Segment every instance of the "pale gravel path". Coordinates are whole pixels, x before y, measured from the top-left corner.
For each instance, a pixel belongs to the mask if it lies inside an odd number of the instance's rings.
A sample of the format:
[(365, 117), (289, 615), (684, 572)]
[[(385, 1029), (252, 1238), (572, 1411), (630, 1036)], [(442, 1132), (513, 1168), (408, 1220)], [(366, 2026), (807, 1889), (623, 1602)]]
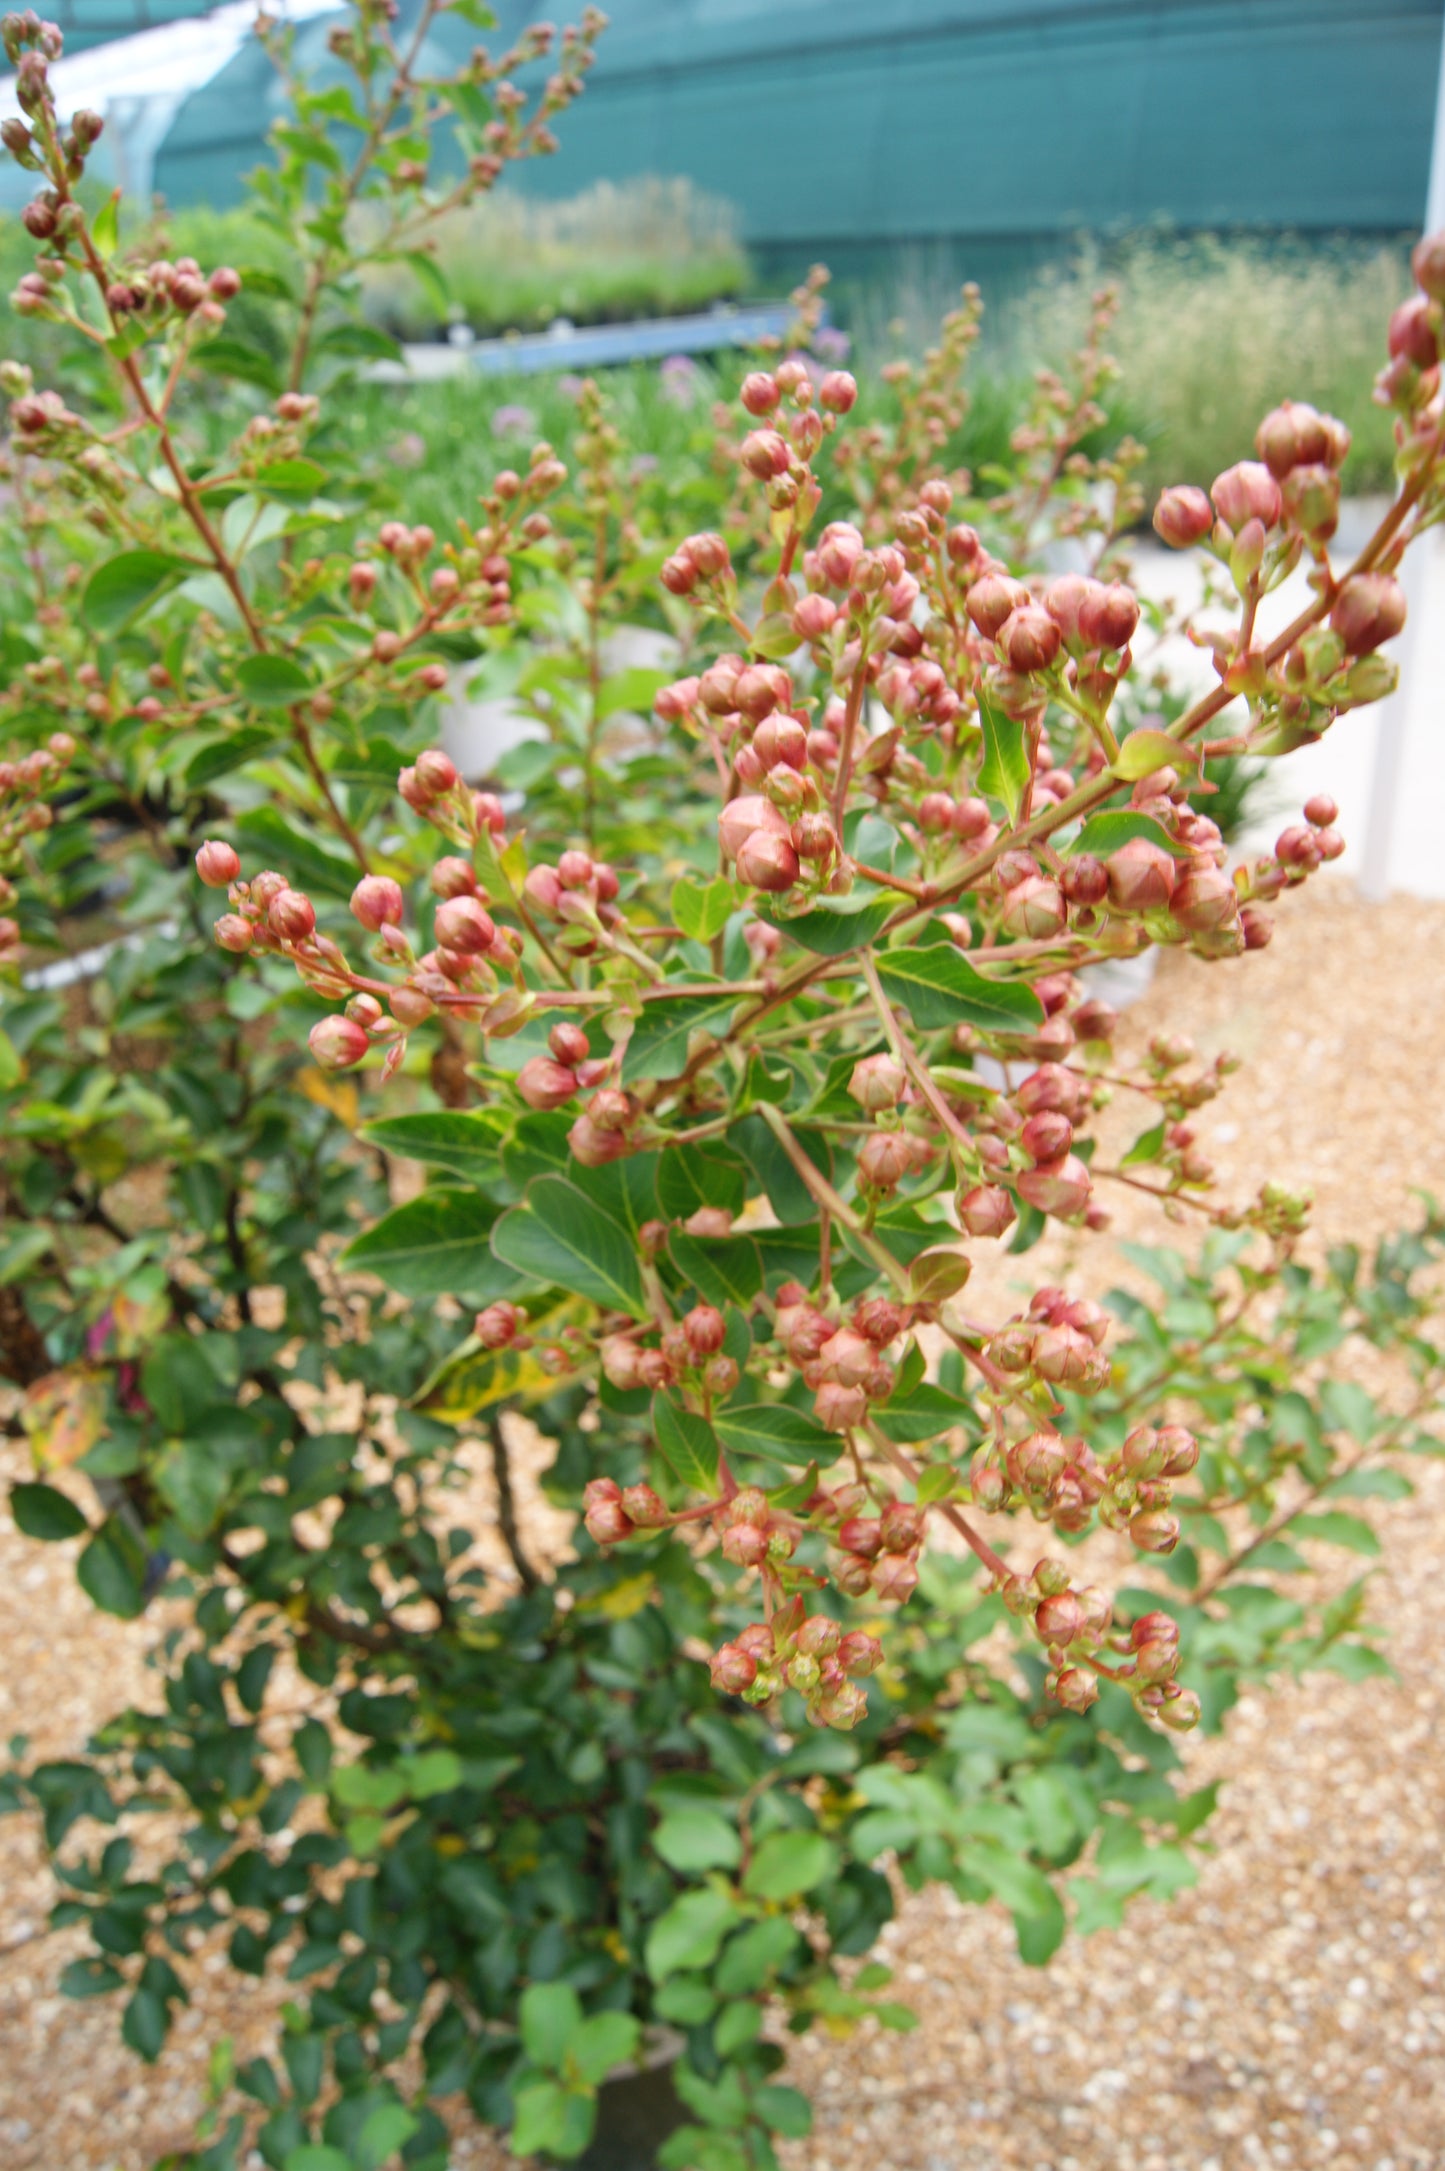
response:
[[(1374, 1603), (1396, 1620), (1399, 1684), (1348, 1685), (1328, 1675), (1241, 1704), (1222, 1741), (1190, 1746), (1191, 1778), (1226, 1781), (1199, 1887), (1172, 1905), (1136, 1906), (1123, 1931), (1068, 1945), (1045, 1973), (1022, 1968), (1005, 1920), (932, 1893), (907, 1902), (887, 1938), (903, 1992), (922, 2017), (916, 2034), (801, 2044), (792, 2071), (817, 2103), (815, 2136), (786, 2150), (795, 2171), (1221, 2171), (1445, 2171), (1445, 1685), (1431, 1639), (1445, 1554), (1445, 1464), (1418, 1464), (1419, 1501), (1375, 1514), (1387, 1548)], [(1363, 910), (1333, 881), (1285, 904), (1270, 952), (1208, 971), (1170, 958), (1137, 1028), (1157, 1017), (1249, 1058), (1200, 1126), (1231, 1192), (1271, 1177), (1315, 1184), (1318, 1241), (1374, 1237), (1409, 1218), (1412, 1186), (1445, 1187), (1445, 1005), (1440, 1001), (1445, 906), (1402, 899)], [(263, 2047), (279, 1991), (228, 1983), (209, 1957), (197, 1969), (197, 1999), (158, 2069), (146, 2074), (117, 2043), (112, 2008), (70, 2005), (51, 1988), (68, 1937), (4, 1948), (42, 1924), (48, 1895), (33, 1838), (15, 1819), (0, 1824), (0, 2164), (8, 2171), (137, 2171), (185, 2138), (198, 2100), (207, 2043), (229, 2028), (242, 2058)], [(51, 1753), (65, 1753), (125, 1694), (144, 1694), (146, 1629), (97, 1620), (73, 1587), (65, 1547), (39, 1551), (0, 1526), (0, 1737), (25, 1729)], [(495, 2171), (500, 2153), (476, 2131), (458, 2133), (456, 2171)]]

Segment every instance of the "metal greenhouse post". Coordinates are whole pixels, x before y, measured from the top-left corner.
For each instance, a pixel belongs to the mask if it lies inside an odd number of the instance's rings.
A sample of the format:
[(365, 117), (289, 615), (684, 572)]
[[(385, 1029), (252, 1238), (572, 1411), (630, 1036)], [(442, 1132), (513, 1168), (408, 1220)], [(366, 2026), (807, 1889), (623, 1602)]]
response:
[[(1439, 529), (1429, 532), (1406, 559), (1401, 574), (1408, 601), (1408, 616), (1399, 654), (1401, 687), (1380, 710), (1360, 881), (1364, 896), (1377, 901), (1388, 895), (1390, 867), (1412, 709), (1423, 724), (1439, 725), (1441, 704), (1439, 690), (1429, 685), (1419, 667), (1422, 657), (1424, 620), (1433, 603), (1438, 605), (1445, 576)], [(1422, 231), (1429, 233), (1445, 227), (1445, 34), (1442, 30), (1430, 167)]]

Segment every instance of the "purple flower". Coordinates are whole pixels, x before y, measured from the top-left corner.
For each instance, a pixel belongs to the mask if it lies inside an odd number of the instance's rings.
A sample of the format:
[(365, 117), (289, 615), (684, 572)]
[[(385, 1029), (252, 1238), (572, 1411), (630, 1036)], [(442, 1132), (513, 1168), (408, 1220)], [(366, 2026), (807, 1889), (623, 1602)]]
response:
[(700, 372), (696, 363), (688, 356), (679, 354), (666, 357), (660, 365), (660, 377), (662, 396), (671, 404), (681, 407), (693, 406), (698, 394), (700, 383)]
[(534, 434), (536, 430), (536, 417), (530, 409), (520, 404), (504, 404), (495, 411), (492, 420), (493, 435), (498, 438), (511, 438)]
[(813, 351), (818, 358), (833, 364), (845, 362), (851, 350), (851, 339), (847, 333), (835, 326), (825, 325), (818, 330), (813, 341)]

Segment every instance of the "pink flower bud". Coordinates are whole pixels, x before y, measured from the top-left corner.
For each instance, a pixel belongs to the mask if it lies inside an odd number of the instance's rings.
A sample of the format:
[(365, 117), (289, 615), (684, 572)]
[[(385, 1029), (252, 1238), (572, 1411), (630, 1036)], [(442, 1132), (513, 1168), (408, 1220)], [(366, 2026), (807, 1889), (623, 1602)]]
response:
[(591, 1480), (584, 1491), (584, 1523), (589, 1534), (599, 1546), (617, 1543), (631, 1536), (634, 1527), (622, 1503), (623, 1495), (613, 1480)]
[(1084, 598), (1102, 585), (1082, 574), (1071, 573), (1062, 575), (1051, 581), (1044, 595), (1044, 607), (1059, 630), (1065, 643), (1072, 647), (1080, 641), (1079, 610)]
[(833, 522), (824, 529), (817, 548), (818, 565), (823, 577), (836, 586), (845, 587), (850, 584), (857, 563), (864, 550), (864, 540), (859, 530), (849, 522)]
[(713, 1687), (723, 1693), (740, 1694), (753, 1686), (758, 1676), (758, 1659), (735, 1643), (726, 1643), (715, 1652), (710, 1661), (710, 1674)]
[(573, 1097), (578, 1088), (578, 1081), (574, 1070), (546, 1057), (537, 1056), (524, 1063), (516, 1078), (517, 1091), (528, 1107), (539, 1111), (557, 1108)]
[(559, 1063), (574, 1067), (586, 1060), (589, 1054), (589, 1043), (585, 1031), (575, 1024), (560, 1022), (551, 1029), (548, 1038), (549, 1049)]
[(853, 1067), (848, 1088), (849, 1095), (867, 1114), (877, 1114), (893, 1109), (901, 1098), (906, 1082), (906, 1074), (902, 1066), (892, 1056), (881, 1053), (861, 1060)]
[(925, 1522), (924, 1510), (896, 1501), (889, 1501), (883, 1508), (880, 1518), (881, 1541), (884, 1551), (901, 1552), (916, 1551), (923, 1541)]
[(1138, 625), (1140, 610), (1137, 598), (1127, 585), (1117, 582), (1106, 586), (1091, 584), (1090, 591), (1081, 599), (1078, 615), (1079, 635), (1087, 647), (1107, 651), (1118, 651), (1126, 648)]
[(1068, 1459), (1063, 1440), (1055, 1433), (1040, 1431), (1010, 1446), (1007, 1457), (1009, 1476), (1014, 1484), (1027, 1491), (1035, 1493), (1046, 1491), (1064, 1471)]
[(690, 557), (684, 552), (680, 551), (670, 556), (663, 562), (658, 576), (664, 588), (672, 595), (683, 597), (691, 594), (698, 580), (698, 569)]
[(1079, 1213), (1088, 1205), (1092, 1188), (1087, 1166), (1071, 1153), (1056, 1163), (1041, 1164), (1018, 1175), (1016, 1185), (1019, 1196), (1044, 1214), (1067, 1218)]
[(1411, 260), (1413, 274), (1417, 283), (1427, 295), (1436, 300), (1445, 300), (1445, 231), (1439, 231), (1423, 237), (1414, 247)]
[(851, 410), (857, 400), (857, 385), (853, 376), (847, 371), (830, 371), (824, 376), (819, 389), (819, 402), (822, 407), (833, 413), (846, 414)]
[(775, 430), (760, 430), (749, 433), (743, 441), (740, 452), (741, 465), (758, 480), (768, 481), (786, 472), (790, 464), (791, 454), (786, 440)]
[(1031, 604), (1013, 610), (999, 629), (997, 637), (1012, 670), (1025, 673), (1043, 670), (1053, 662), (1061, 644), (1060, 629), (1046, 610)]
[(302, 942), (313, 933), (317, 921), (314, 907), (305, 895), (289, 888), (284, 888), (271, 902), (267, 915), (269, 928), (281, 941)]
[(967, 615), (978, 630), (988, 639), (996, 639), (1007, 620), (1014, 612), (1030, 607), (1032, 599), (1026, 587), (1006, 576), (995, 574), (987, 574), (970, 589), (966, 603)]
[(772, 412), (779, 403), (782, 392), (771, 373), (756, 371), (746, 376), (740, 389), (740, 400), (747, 412), (755, 417), (762, 417)]
[(1336, 597), (1330, 616), (1330, 625), (1344, 642), (1348, 653), (1357, 656), (1370, 653), (1402, 630), (1407, 616), (1406, 596), (1399, 582), (1384, 572), (1367, 572), (1347, 578)]
[(255, 930), (252, 923), (239, 915), (227, 913), (221, 916), (216, 923), (213, 931), (215, 940), (220, 947), (234, 954), (243, 954), (251, 948), (255, 937)]
[(1328, 441), (1324, 418), (1309, 404), (1286, 400), (1263, 419), (1256, 435), (1256, 450), (1274, 477), (1281, 482), (1295, 466), (1327, 461)]
[(967, 1234), (980, 1238), (992, 1238), (1003, 1235), (1017, 1218), (1013, 1203), (1007, 1191), (995, 1185), (980, 1185), (959, 1196), (958, 1205), (960, 1224)]
[(1068, 1645), (1085, 1625), (1084, 1610), (1074, 1592), (1067, 1590), (1043, 1598), (1034, 1615), (1034, 1626), (1041, 1639), (1047, 1644)]
[(239, 876), (241, 869), (240, 859), (233, 847), (222, 841), (206, 840), (195, 854), (196, 871), (205, 887), (225, 888)]
[(846, 1328), (833, 1333), (823, 1344), (818, 1353), (817, 1361), (819, 1369), (826, 1378), (848, 1387), (862, 1387), (870, 1378), (876, 1360), (873, 1348), (866, 1338)]
[(435, 939), (443, 948), (469, 956), (476, 956), (490, 949), (495, 939), (496, 929), (491, 917), (471, 895), (444, 900), (437, 909), (434, 925)]
[(1171, 548), (1192, 547), (1211, 533), (1214, 523), (1214, 514), (1207, 497), (1201, 489), (1189, 484), (1167, 488), (1161, 495), (1154, 512), (1153, 525), (1162, 540)]
[(844, 1520), (839, 1529), (837, 1541), (841, 1549), (869, 1561), (875, 1558), (882, 1548), (882, 1535), (881, 1524), (876, 1518), (853, 1516)]
[(1166, 1689), (1164, 1699), (1155, 1714), (1163, 1725), (1175, 1732), (1187, 1732), (1197, 1726), (1202, 1715), (1202, 1708), (1199, 1697), (1194, 1691), (1171, 1684)]
[(882, 1600), (903, 1603), (912, 1593), (918, 1584), (918, 1568), (912, 1557), (904, 1553), (882, 1553), (872, 1566), (870, 1581), (874, 1591)]
[(441, 750), (429, 749), (418, 756), (415, 765), (416, 775), (423, 788), (433, 796), (441, 796), (453, 790), (458, 782), (458, 774), (452, 761)]
[(798, 881), (800, 870), (799, 858), (788, 836), (758, 829), (745, 839), (737, 854), (736, 866), (739, 879), (748, 885), (769, 892), (784, 892)]
[(1070, 1151), (1073, 1143), (1073, 1127), (1068, 1117), (1057, 1111), (1043, 1111), (1028, 1118), (1019, 1135), (1019, 1143), (1034, 1162), (1055, 1161)]
[(389, 877), (365, 876), (355, 885), (350, 901), (351, 913), (367, 931), (378, 932), (385, 926), (400, 926), (404, 911), (404, 898), (400, 885)]
[(825, 1381), (817, 1390), (814, 1405), (817, 1420), (829, 1431), (842, 1432), (860, 1423), (867, 1413), (867, 1398), (861, 1388), (847, 1387), (835, 1381)]
[(1233, 882), (1224, 871), (1211, 865), (1190, 866), (1176, 884), (1171, 897), (1169, 909), (1179, 924), (1192, 932), (1207, 932), (1230, 924), (1238, 915), (1238, 898)]
[(757, 725), (751, 744), (767, 769), (772, 770), (781, 765), (800, 771), (807, 765), (807, 731), (797, 718), (788, 713), (771, 713)]
[(1066, 1710), (1078, 1714), (1085, 1712), (1098, 1700), (1099, 1691), (1096, 1677), (1083, 1667), (1069, 1667), (1060, 1670), (1052, 1685), (1055, 1698)]
[(819, 593), (809, 593), (801, 598), (792, 613), (793, 628), (801, 640), (810, 642), (822, 639), (832, 630), (839, 616), (838, 607), (832, 599)]
[(360, 1062), (368, 1052), (369, 1042), (367, 1034), (359, 1024), (340, 1016), (332, 1016), (319, 1021), (311, 1030), (308, 1037), (309, 1046), (314, 1059), (322, 1069), (337, 1070), (349, 1068)]
[(423, 1022), (434, 1013), (435, 1005), (431, 998), (419, 990), (411, 987), (401, 987), (392, 991), (388, 998), (391, 1013), (398, 1023), (409, 1028)]
[(858, 1154), (858, 1176), (864, 1185), (877, 1191), (890, 1191), (916, 1168), (916, 1142), (908, 1134), (895, 1131), (874, 1133), (863, 1142)]
[(506, 1347), (515, 1339), (523, 1322), (523, 1316), (516, 1305), (503, 1300), (489, 1305), (477, 1314), (474, 1324), (474, 1332), (484, 1348), (493, 1350)]
[(631, 1522), (639, 1528), (650, 1529), (663, 1527), (669, 1520), (669, 1512), (665, 1504), (650, 1485), (640, 1483), (624, 1488), (621, 1495), (621, 1506)]
[(685, 1315), (682, 1324), (689, 1351), (695, 1359), (702, 1359), (715, 1354), (722, 1349), (725, 1331), (725, 1324), (722, 1313), (710, 1304), (699, 1304)]
[(735, 859), (745, 842), (760, 831), (786, 839), (789, 833), (789, 825), (785, 816), (768, 800), (759, 795), (749, 794), (730, 801), (723, 809), (719, 819), (719, 833), (721, 846), (726, 858)]
[(583, 1167), (601, 1167), (626, 1156), (632, 1151), (625, 1132), (603, 1129), (585, 1112), (574, 1123), (568, 1133), (568, 1145), (572, 1155)]
[(698, 573), (705, 578), (717, 578), (730, 569), (730, 555), (726, 541), (721, 535), (711, 531), (704, 531), (688, 537), (681, 548), (697, 569)]
[(853, 1677), (865, 1677), (877, 1671), (883, 1662), (883, 1645), (876, 1636), (861, 1630), (852, 1630), (842, 1635), (836, 1649), (837, 1660), (846, 1675)]
[(542, 864), (529, 870), (523, 882), (523, 892), (529, 903), (546, 917), (555, 915), (563, 893), (555, 868)]
[(430, 878), (430, 886), (434, 894), (443, 900), (476, 893), (478, 887), (475, 873), (469, 861), (454, 855), (448, 855), (439, 860), (433, 868)]
[(1140, 1550), (1161, 1555), (1171, 1553), (1179, 1542), (1180, 1524), (1177, 1517), (1160, 1509), (1145, 1509), (1133, 1517), (1129, 1524), (1129, 1534), (1133, 1542)]
[(1010, 889), (1002, 920), (1003, 929), (1011, 935), (1034, 940), (1046, 940), (1059, 932), (1065, 926), (1066, 910), (1062, 893), (1056, 884), (1042, 877), (1030, 876)]
[(1137, 912), (1159, 909), (1168, 905), (1174, 889), (1175, 873), (1174, 860), (1168, 851), (1144, 838), (1130, 838), (1106, 860), (1109, 898), (1120, 911)]
[(1267, 529), (1279, 520), (1282, 504), (1279, 485), (1267, 467), (1257, 462), (1240, 462), (1217, 477), (1210, 487), (1210, 495), (1219, 514), (1236, 533), (1256, 519)]

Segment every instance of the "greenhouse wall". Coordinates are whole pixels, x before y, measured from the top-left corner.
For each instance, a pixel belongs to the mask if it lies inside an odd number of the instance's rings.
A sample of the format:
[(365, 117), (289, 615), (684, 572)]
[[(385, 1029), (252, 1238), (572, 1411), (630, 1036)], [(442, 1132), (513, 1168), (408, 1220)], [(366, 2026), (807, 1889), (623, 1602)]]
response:
[[(1416, 223), (1426, 188), (1442, 24), (1439, 0), (1029, 0), (616, 0), (586, 97), (567, 117), (560, 153), (527, 169), (522, 185), (556, 196), (635, 173), (682, 174), (737, 205), (748, 244), (790, 255), (946, 239), (1028, 246), (1083, 230), (1100, 233), (1159, 219), (1179, 227), (1397, 231)], [(270, 116), (260, 55), (244, 55), (191, 101), (157, 163), (157, 184), (173, 202), (233, 200)], [(470, 45), (476, 34), (455, 18), (441, 17), (436, 35), (445, 46)], [(504, 0), (502, 36), (534, 11)]]

